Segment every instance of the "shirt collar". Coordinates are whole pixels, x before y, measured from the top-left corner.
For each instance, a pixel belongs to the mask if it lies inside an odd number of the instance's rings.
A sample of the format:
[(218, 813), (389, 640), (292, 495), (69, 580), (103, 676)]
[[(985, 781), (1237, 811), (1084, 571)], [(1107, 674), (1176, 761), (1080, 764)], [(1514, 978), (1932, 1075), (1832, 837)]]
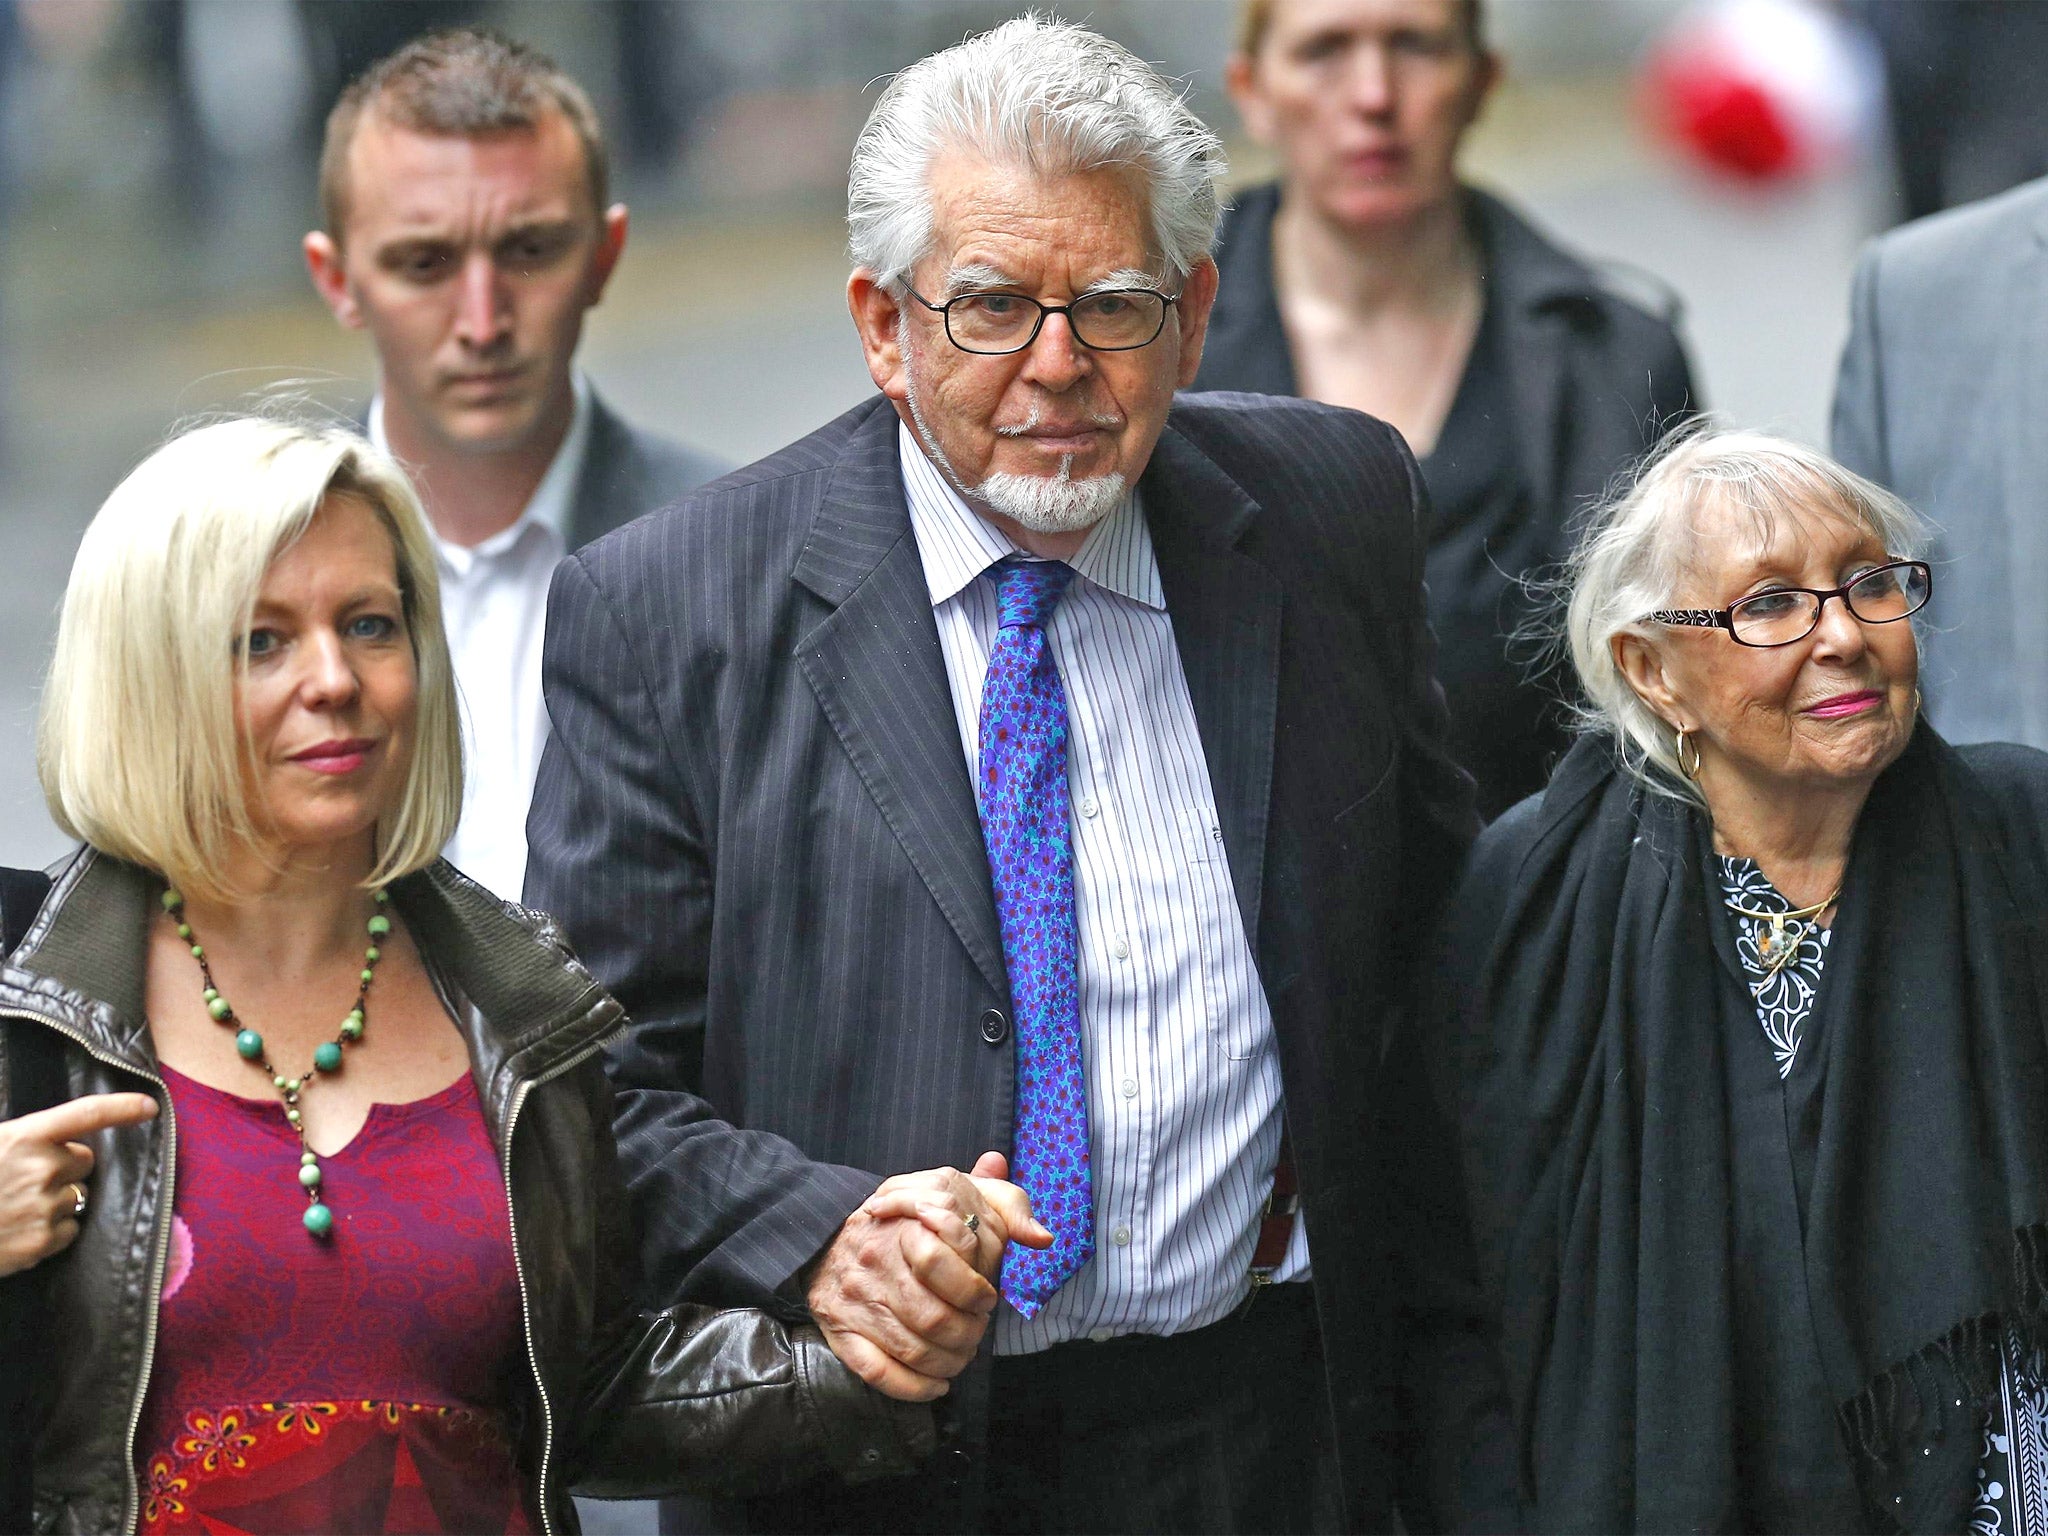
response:
[[(974, 512), (935, 466), (910, 428), (899, 422), (899, 457), (908, 509), (934, 608), (950, 601), (993, 564), (1021, 552), (998, 528)], [(1137, 490), (1134, 486), (1116, 508), (1093, 528), (1071, 562), (1078, 575), (1097, 586), (1163, 613), (1166, 605), (1156, 557)]]
[[(571, 422), (559, 448), (518, 519), (512, 525), (469, 550), (470, 555), (496, 554), (515, 545), (530, 526), (540, 526), (567, 543), (573, 502), (587, 456), (594, 412), (590, 385), (580, 369), (574, 369), (571, 376), (573, 399)], [(383, 401), (380, 393), (371, 400), (367, 421), (367, 436), (374, 446), (388, 454), (391, 450), (385, 434)], [(455, 548), (435, 534), (435, 543), (445, 550)]]

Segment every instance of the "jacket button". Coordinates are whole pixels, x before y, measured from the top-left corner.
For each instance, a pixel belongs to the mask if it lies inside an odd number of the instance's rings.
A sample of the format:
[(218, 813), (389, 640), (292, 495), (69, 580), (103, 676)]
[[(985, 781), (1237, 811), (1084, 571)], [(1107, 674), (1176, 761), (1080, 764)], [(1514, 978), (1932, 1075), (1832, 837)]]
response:
[(985, 1043), (991, 1046), (999, 1045), (1008, 1037), (1010, 1025), (1008, 1019), (1000, 1009), (990, 1008), (981, 1013), (979, 1024), (980, 1036)]

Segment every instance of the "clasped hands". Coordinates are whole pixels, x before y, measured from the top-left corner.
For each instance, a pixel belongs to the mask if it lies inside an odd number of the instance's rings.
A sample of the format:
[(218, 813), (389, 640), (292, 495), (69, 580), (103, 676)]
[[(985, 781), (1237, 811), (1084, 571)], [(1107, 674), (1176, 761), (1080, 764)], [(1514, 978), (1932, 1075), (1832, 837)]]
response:
[(927, 1402), (947, 1393), (951, 1379), (970, 1363), (999, 1301), (995, 1282), (1004, 1246), (1011, 1240), (1036, 1249), (1051, 1246), (1053, 1235), (1031, 1216), (1026, 1192), (1008, 1181), (1007, 1159), (989, 1151), (966, 1174), (947, 1167), (889, 1178), (849, 1218), (812, 1269), (806, 1294), (810, 1311), (836, 1356), (867, 1383), (892, 1398)]

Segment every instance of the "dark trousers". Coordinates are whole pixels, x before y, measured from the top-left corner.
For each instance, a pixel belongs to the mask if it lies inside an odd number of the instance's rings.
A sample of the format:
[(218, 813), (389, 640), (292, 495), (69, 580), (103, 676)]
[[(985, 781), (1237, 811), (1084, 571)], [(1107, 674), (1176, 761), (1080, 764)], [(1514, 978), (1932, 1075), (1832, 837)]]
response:
[[(1322, 1352), (1310, 1285), (1293, 1284), (1267, 1289), (1244, 1313), (1187, 1334), (1074, 1343), (994, 1362), (980, 1527), (991, 1533), (1288, 1533), (1336, 1530), (1340, 1520)], [(936, 1467), (922, 1474), (854, 1487), (823, 1479), (748, 1509), (749, 1531), (958, 1531), (958, 1506), (945, 1497), (945, 1471)]]

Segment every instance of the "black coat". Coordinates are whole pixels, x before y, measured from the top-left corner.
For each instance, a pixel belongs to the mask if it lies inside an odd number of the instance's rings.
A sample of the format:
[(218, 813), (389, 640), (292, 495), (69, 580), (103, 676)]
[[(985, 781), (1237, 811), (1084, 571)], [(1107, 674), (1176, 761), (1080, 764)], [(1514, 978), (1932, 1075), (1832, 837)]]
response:
[[(554, 912), (635, 1020), (613, 1060), (621, 1147), (656, 1295), (790, 1303), (797, 1275), (885, 1174), (971, 1160), (1012, 1143), (1015, 1063), (1008, 990), (986, 852), (900, 474), (897, 414), (878, 397), (777, 454), (587, 548), (559, 569), (551, 597), (544, 679), (554, 724), (529, 825), (528, 902)], [(1382, 423), (1314, 404), (1210, 395), (1179, 400), (1140, 484), (1219, 813), (1224, 849), (1271, 1008), (1307, 1223), (1351, 1523), (1383, 1528), (1412, 1439), (1437, 1448), (1467, 1433), (1492, 1384), (1490, 1351), (1471, 1330), (1446, 1133), (1399, 1074), (1415, 957), (1474, 828), (1469, 781), (1447, 761), (1420, 590), (1422, 495), (1412, 460)], [(968, 1500), (931, 1516), (940, 1529), (969, 1529), (988, 1372), (974, 1369), (949, 1397), (959, 1477), (912, 1480), (905, 1500)], [(1432, 1488), (1402, 1487), (1412, 1529), (1443, 1517), (1448, 1456)]]
[[(1480, 779), (1480, 805), (1490, 816), (1541, 786), (1568, 740), (1553, 701), (1529, 682), (1532, 647), (1511, 645), (1508, 637), (1532, 612), (1518, 577), (1553, 567), (1571, 551), (1573, 520), (1675, 421), (1700, 406), (1672, 320), (1673, 301), (1657, 315), (1618, 295), (1592, 268), (1549, 242), (1505, 204), (1484, 192), (1467, 190), (1467, 215), (1481, 254), (1488, 314), (1469, 369), (1497, 368), (1499, 375), (1465, 379), (1438, 450), (1494, 466), (1480, 494), (1442, 499), (1448, 473), (1434, 459), (1423, 466), (1437, 504), (1429, 536), (1430, 615), (1445, 650), (1442, 676), (1449, 698), (1455, 755)], [(1281, 191), (1271, 184), (1248, 190), (1225, 219), (1218, 256), (1221, 284), (1195, 388), (1294, 395), (1299, 389), (1274, 287), (1272, 229)], [(1468, 412), (1482, 399), (1508, 419), (1513, 442), (1473, 444), (1469, 436), (1494, 429)]]

